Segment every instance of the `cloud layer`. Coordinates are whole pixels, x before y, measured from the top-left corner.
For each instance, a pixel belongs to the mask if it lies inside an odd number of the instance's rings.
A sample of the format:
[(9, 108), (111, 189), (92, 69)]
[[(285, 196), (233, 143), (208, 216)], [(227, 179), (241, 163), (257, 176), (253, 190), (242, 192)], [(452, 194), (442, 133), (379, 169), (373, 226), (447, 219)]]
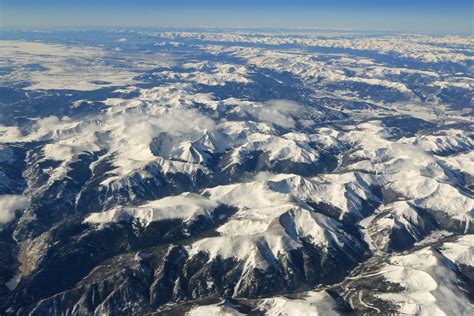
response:
[(30, 200), (26, 197), (21, 195), (0, 195), (0, 224), (5, 224), (12, 220), (15, 216), (15, 211), (26, 208), (30, 204)]

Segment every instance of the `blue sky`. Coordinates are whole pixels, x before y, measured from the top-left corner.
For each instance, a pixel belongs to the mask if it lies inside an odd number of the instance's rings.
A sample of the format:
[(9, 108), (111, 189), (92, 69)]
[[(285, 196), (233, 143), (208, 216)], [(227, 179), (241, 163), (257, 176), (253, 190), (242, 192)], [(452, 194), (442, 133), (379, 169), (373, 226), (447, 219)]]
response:
[(320, 28), (351, 29), (429, 33), (473, 33), (473, 0), (401, 0), (397, 1), (387, 0), (361, 0), (357, 1), (341, 0), (293, 0), (289, 1), (277, 0), (238, 0), (217, 1), (213, 0), (137, 0), (133, 1), (119, 0), (112, 1), (96, 0), (0, 0), (0, 26), (5, 28), (16, 27), (26, 27), (99, 26), (169, 26), (186, 27), (199, 26), (208, 27), (215, 26), (238, 27), (297, 27)]

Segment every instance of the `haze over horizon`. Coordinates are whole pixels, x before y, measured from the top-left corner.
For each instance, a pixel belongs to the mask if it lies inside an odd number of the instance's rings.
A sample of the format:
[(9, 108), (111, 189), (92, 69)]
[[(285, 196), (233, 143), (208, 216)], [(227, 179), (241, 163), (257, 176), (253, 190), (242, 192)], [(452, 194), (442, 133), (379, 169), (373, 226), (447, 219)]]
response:
[(308, 28), (341, 29), (439, 34), (473, 34), (473, 5), (471, 1), (460, 0), (448, 1), (430, 1), (426, 0), (412, 1), (383, 1), (363, 0), (356, 3), (346, 0), (332, 1), (307, 1), (303, 0), (285, 1), (258, 1), (258, 5), (251, 1), (246, 0), (240, 1), (185, 0), (177, 1), (162, 0), (154, 1), (149, 0), (127, 1), (94, 1), (90, 0), (68, 1), (50, 0), (38, 2), (31, 0), (1, 0), (0, 5), (0, 29), (20, 28), (100, 27), (205, 27)]

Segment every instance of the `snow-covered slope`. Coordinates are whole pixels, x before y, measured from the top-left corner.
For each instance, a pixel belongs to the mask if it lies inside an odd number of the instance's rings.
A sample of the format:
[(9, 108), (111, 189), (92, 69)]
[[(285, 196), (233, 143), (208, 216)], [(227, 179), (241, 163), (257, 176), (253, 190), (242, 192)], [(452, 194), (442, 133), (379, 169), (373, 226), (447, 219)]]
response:
[(138, 207), (117, 207), (111, 210), (98, 213), (93, 213), (86, 218), (85, 222), (93, 224), (103, 224), (122, 221), (137, 220), (142, 224), (146, 226), (152, 222), (167, 219), (181, 219), (185, 221), (191, 221), (199, 216), (211, 217), (212, 211), (216, 209), (219, 205), (217, 202), (211, 201), (201, 196), (189, 193), (178, 196), (168, 197), (142, 205)]

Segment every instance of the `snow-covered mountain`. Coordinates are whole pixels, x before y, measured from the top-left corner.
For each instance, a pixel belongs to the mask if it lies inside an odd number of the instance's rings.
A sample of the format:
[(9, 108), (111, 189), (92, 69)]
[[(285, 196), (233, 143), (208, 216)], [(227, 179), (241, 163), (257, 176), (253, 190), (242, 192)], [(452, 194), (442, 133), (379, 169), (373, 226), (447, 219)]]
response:
[(466, 315), (474, 314), (474, 200), (473, 39), (468, 37), (429, 37), (409, 35), (334, 35), (321, 37), (312, 33), (174, 32), (112, 30), (85, 37), (80, 31), (66, 34), (71, 41), (64, 42), (62, 33), (10, 32), (8, 41), (0, 36), (0, 283), (0, 315), (126, 315), (149, 314), (178, 315), (312, 315), (367, 314)]

